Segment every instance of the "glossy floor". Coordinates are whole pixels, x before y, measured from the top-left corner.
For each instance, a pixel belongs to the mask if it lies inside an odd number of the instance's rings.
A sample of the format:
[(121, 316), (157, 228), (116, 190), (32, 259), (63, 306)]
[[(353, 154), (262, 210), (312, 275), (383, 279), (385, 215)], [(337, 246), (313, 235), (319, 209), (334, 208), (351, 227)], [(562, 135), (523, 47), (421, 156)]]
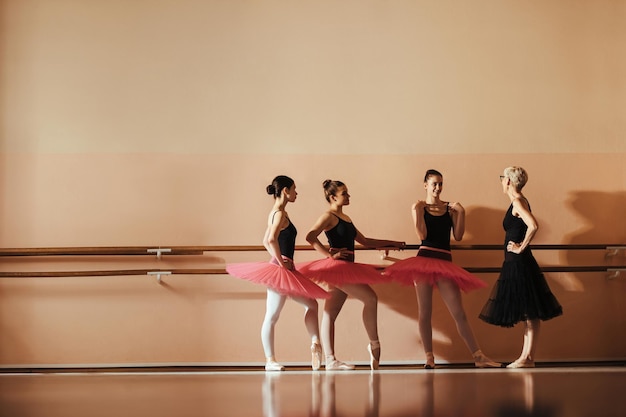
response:
[(323, 371), (289, 370), (279, 373), (256, 371), (84, 373), (0, 374), (0, 415), (13, 417), (32, 416), (61, 417), (114, 416), (161, 417), (198, 416), (209, 417), (232, 416), (296, 417), (367, 416), (418, 416), (422, 417), (467, 416), (619, 417), (626, 416), (626, 366), (585, 366), (581, 367), (549, 367), (519, 370), (494, 369), (482, 370), (470, 368), (425, 370), (417, 368), (392, 368), (371, 372), (367, 370), (327, 372)]

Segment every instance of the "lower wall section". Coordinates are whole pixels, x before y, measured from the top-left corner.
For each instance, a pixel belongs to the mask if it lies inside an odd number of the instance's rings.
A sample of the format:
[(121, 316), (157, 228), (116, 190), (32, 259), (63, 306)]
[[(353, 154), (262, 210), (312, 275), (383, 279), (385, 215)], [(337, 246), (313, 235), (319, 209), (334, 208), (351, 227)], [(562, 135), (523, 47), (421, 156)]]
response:
[[(159, 284), (155, 277), (25, 278), (0, 280), (0, 366), (120, 366), (155, 365), (249, 365), (263, 363), (260, 333), (265, 307), (265, 293), (262, 287), (224, 275), (191, 276), (164, 276)], [(565, 309), (565, 315), (543, 324), (538, 354), (538, 361), (615, 360), (624, 359), (625, 342), (622, 330), (626, 324), (626, 316), (622, 302), (625, 286), (623, 277), (608, 281), (603, 273), (547, 274), (550, 285)], [(392, 284), (374, 285), (379, 298), (379, 326), (383, 363), (410, 363), (422, 361), (424, 357), (418, 334), (416, 298), (413, 289)], [(522, 343), (522, 328), (502, 329), (485, 324), (476, 317), (489, 293), (487, 288), (464, 295), (464, 306), (477, 338), (486, 353), (501, 361), (511, 361), (517, 357)], [(310, 360), (308, 336), (304, 327), (302, 306), (288, 299), (276, 328), (276, 357), (286, 364), (306, 364)], [(336, 354), (342, 360), (366, 363), (368, 339), (361, 322), (361, 303), (348, 299), (337, 321)], [(472, 360), (444, 304), (435, 291), (433, 311), (433, 326), (436, 354), (439, 361), (467, 362)], [(482, 274), (482, 278), (492, 287), (496, 274)]]
[[(277, 173), (294, 177), (300, 196), (287, 210), (299, 230), (298, 244), (303, 244), (307, 230), (326, 208), (320, 185), (325, 178), (340, 179), (348, 184), (353, 201), (346, 211), (365, 236), (417, 242), (411, 226), (410, 204), (423, 196), (422, 176), (428, 167), (444, 171), (446, 199), (463, 203), (467, 214), (466, 244), (500, 244), (503, 237), (501, 221), (509, 201), (501, 192), (498, 176), (504, 167), (517, 163), (529, 169), (530, 179), (526, 192), (541, 227), (534, 243), (625, 243), (626, 226), (619, 216), (625, 204), (623, 155), (489, 155), (307, 156), (169, 155), (3, 154), (1, 168), (0, 243), (1, 247), (176, 245), (260, 245), (271, 200), (263, 189)], [(36, 366), (174, 364), (256, 364), (264, 362), (259, 333), (265, 309), (265, 288), (224, 275), (176, 276), (164, 277), (161, 285), (152, 277), (36, 278), (0, 278), (0, 366)], [(546, 277), (566, 313), (542, 326), (537, 361), (622, 360), (626, 351), (626, 312), (622, 302), (626, 287), (624, 276), (608, 281), (603, 273), (550, 273)], [(424, 360), (417, 329), (417, 304), (413, 289), (389, 284), (374, 285), (379, 298), (379, 326), (383, 363), (410, 363)], [(265, 253), (218, 252), (196, 257), (164, 257), (161, 261), (120, 258), (1, 259), (0, 270), (132, 269), (147, 265), (157, 268), (200, 268), (223, 267), (225, 263), (268, 259)], [(501, 361), (515, 360), (522, 346), (522, 327), (501, 330), (476, 319), (498, 274), (482, 274), (489, 287), (463, 295), (465, 309), (480, 345), (487, 354)], [(291, 300), (286, 303), (276, 329), (276, 358), (285, 363), (308, 363), (310, 342), (304, 327), (302, 307)], [(361, 303), (348, 299), (337, 321), (336, 354), (342, 360), (365, 363), (368, 359), (366, 334), (361, 322)], [(442, 361), (465, 362), (472, 360), (438, 294), (434, 293), (433, 322), (436, 357)], [(610, 262), (601, 252), (559, 251), (535, 254), (542, 265), (579, 265), (609, 262), (624, 263), (624, 252)], [(455, 261), (464, 266), (498, 266), (502, 253), (470, 253), (455, 252)], [(357, 261), (381, 264), (378, 251), (358, 251)], [(317, 258), (313, 251), (298, 251), (297, 262)], [(414, 256), (410, 251), (395, 256)]]

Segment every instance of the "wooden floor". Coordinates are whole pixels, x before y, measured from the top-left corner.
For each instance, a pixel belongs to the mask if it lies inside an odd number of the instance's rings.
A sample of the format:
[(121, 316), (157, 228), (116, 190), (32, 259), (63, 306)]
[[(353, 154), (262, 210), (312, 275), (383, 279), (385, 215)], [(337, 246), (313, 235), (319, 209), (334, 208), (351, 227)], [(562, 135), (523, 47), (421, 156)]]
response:
[(509, 417), (528, 416), (557, 417), (626, 417), (626, 368), (622, 363), (614, 366), (546, 366), (524, 370), (457, 368), (421, 369), (417, 367), (391, 367), (372, 372), (365, 369), (352, 371), (316, 372), (295, 368), (279, 373), (269, 373), (259, 370), (203, 370), (155, 372), (47, 372), (12, 373), (5, 371), (0, 374), (0, 415), (15, 417), (29, 416), (66, 417), (120, 416), (147, 417), (214, 417), (227, 416), (250, 417), (256, 416), (275, 417), (385, 416), (402, 417), (407, 416), (430, 417), (453, 416)]

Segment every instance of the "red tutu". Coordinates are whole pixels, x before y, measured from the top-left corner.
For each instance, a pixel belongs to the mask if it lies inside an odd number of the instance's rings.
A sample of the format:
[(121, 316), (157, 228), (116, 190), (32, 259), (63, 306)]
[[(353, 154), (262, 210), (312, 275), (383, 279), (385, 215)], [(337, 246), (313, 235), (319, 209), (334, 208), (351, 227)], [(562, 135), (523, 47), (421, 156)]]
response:
[(451, 261), (423, 256), (418, 256), (398, 261), (394, 264), (387, 267), (383, 272), (384, 275), (389, 276), (391, 280), (404, 285), (414, 285), (414, 282), (425, 282), (433, 286), (441, 279), (445, 279), (453, 281), (459, 288), (465, 292), (476, 289), (486, 287), (487, 284), (464, 269), (458, 266)]
[(297, 269), (305, 276), (314, 281), (326, 283), (331, 285), (352, 284), (376, 284), (385, 282), (385, 277), (377, 270), (375, 266), (330, 258), (325, 258), (317, 260), (303, 263), (297, 265)]
[(254, 262), (250, 263), (240, 263), (227, 265), (226, 270), (228, 273), (238, 278), (244, 279), (255, 283), (264, 285), (284, 295), (296, 296), (300, 296), (308, 298), (327, 298), (331, 295), (296, 270), (289, 270), (271, 262)]

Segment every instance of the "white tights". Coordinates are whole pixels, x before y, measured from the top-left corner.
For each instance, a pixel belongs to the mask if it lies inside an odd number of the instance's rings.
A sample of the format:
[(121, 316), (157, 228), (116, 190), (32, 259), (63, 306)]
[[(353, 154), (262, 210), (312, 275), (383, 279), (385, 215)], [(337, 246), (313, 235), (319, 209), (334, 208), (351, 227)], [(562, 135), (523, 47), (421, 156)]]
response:
[[(266, 308), (266, 312), (261, 331), (261, 337), (264, 351), (266, 358), (274, 358), (274, 329), (286, 300), (288, 297), (268, 288), (267, 291)], [(308, 298), (291, 296), (293, 300), (301, 304), (305, 307), (305, 317), (304, 315), (305, 326), (313, 343), (319, 343), (318, 305), (316, 300)]]

